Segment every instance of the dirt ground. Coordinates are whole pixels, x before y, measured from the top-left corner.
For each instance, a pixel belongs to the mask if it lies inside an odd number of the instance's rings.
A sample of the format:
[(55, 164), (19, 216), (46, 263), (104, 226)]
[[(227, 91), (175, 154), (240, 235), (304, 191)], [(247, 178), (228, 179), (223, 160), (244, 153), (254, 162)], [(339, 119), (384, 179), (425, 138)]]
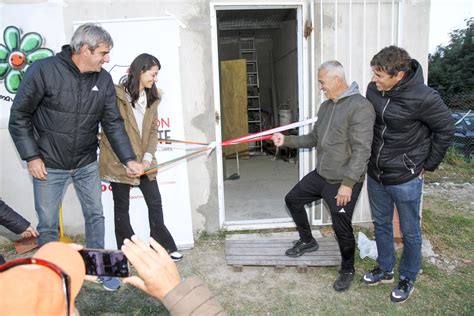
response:
[(425, 183), (424, 190), (424, 197), (440, 197), (450, 202), (459, 202), (464, 210), (470, 213), (474, 212), (474, 185), (470, 183), (441, 182), (434, 182), (430, 183)]
[[(349, 291), (342, 293), (336, 293), (331, 286), (338, 275), (338, 267), (311, 267), (304, 273), (300, 273), (294, 268), (287, 268), (280, 272), (271, 267), (244, 267), (242, 272), (235, 272), (225, 261), (224, 238), (220, 234), (199, 238), (193, 249), (183, 250), (184, 260), (177, 264), (182, 277), (196, 275), (206, 282), (219, 301), (230, 315), (335, 315), (368, 314), (372, 315), (393, 314), (460, 314), (471, 314), (473, 305), (462, 303), (469, 299), (469, 294), (458, 293), (445, 301), (446, 292), (439, 286), (441, 281), (429, 266), (419, 277), (413, 298), (404, 304), (392, 304), (389, 299), (389, 294), (393, 284), (368, 287), (361, 284), (360, 279), (364, 272), (374, 267), (376, 263), (369, 258), (356, 260), (356, 276)], [(83, 315), (167, 315), (160, 303), (146, 296), (136, 289), (127, 286), (114, 293), (105, 293), (97, 284), (86, 284), (77, 300), (77, 306)], [(452, 201), (456, 208), (471, 214), (474, 212), (474, 185), (467, 183), (463, 184), (447, 182), (443, 183), (425, 183), (424, 207), (434, 207), (439, 199)], [(432, 251), (432, 263), (441, 268), (454, 271), (458, 263), (439, 256)], [(331, 231), (330, 227), (324, 227), (323, 234)], [(15, 256), (10, 253), (6, 255), (7, 260)], [(462, 280), (462, 276), (454, 274), (455, 278)], [(104, 295), (108, 296), (104, 305)]]
[[(330, 301), (336, 299), (342, 304), (349, 303), (344, 312), (349, 314), (352, 309), (349, 302), (365, 296), (365, 287), (358, 281), (367, 268), (375, 265), (375, 261), (367, 258), (356, 263), (356, 277), (350, 291), (346, 293), (335, 293), (332, 285), (337, 276), (338, 268), (312, 267), (305, 273), (298, 273), (295, 268), (287, 268), (282, 272), (276, 272), (273, 267), (244, 267), (243, 272), (233, 272), (232, 268), (226, 265), (224, 251), (224, 242), (218, 239), (214, 240), (199, 240), (194, 249), (185, 251), (185, 260), (178, 265), (183, 276), (195, 274), (205, 280), (224, 306), (236, 314), (284, 314), (283, 306), (296, 305), (288, 309), (297, 314), (331, 314), (342, 310), (332, 308)], [(462, 184), (447, 182), (445, 183), (426, 183), (424, 189), (424, 203), (428, 206), (433, 206), (432, 198), (442, 198), (449, 201), (455, 201), (457, 206), (461, 209), (472, 214), (474, 210), (474, 185), (467, 183)], [(441, 257), (431, 249), (432, 263), (443, 268), (454, 269), (453, 262)], [(392, 285), (380, 287), (381, 291), (376, 291), (370, 294), (386, 302)], [(280, 297), (282, 311), (275, 304), (275, 300), (264, 300), (268, 295)], [(373, 312), (378, 309), (368, 303), (368, 311)], [(238, 306), (234, 305), (236, 301), (243, 303)], [(356, 313), (362, 312), (359, 305)], [(398, 308), (394, 312), (402, 312)], [(297, 302), (307, 302), (300, 305)]]

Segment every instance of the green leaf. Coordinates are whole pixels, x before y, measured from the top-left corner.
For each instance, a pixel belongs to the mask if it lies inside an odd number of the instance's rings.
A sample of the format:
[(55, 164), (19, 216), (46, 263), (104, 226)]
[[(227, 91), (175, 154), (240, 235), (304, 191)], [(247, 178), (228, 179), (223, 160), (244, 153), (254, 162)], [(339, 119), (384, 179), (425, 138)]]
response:
[(27, 55), (27, 62), (30, 64), (37, 60), (53, 56), (54, 54), (52, 50), (45, 48), (41, 48)]
[(19, 48), (20, 40), (20, 31), (17, 27), (13, 26), (8, 26), (4, 31), (4, 40), (6, 45), (9, 49), (11, 51), (16, 50)]
[(7, 47), (2, 44), (0, 44), (0, 62), (6, 62), (8, 57), (10, 53), (9, 49)]
[(11, 70), (8, 74), (5, 80), (5, 87), (7, 91), (13, 94), (16, 94), (20, 85), (22, 77), (22, 73), (20, 71), (16, 70)]
[(32, 51), (33, 51), (41, 46), (43, 42), (42, 37), (38, 33), (32, 32), (24, 35), (22, 39), (21, 38), (20, 50), (26, 54)]
[(4, 78), (10, 69), (10, 65), (7, 63), (0, 63), (0, 80), (4, 79)]

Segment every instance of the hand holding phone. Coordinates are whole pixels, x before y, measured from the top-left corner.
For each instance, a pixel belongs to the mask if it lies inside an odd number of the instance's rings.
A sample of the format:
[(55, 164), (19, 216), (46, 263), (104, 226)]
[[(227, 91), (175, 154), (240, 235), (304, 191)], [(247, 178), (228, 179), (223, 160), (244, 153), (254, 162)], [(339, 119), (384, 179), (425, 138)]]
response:
[(79, 251), (83, 259), (85, 266), (86, 271), (86, 275), (99, 276), (118, 277), (122, 278), (130, 276), (130, 270), (127, 258), (122, 251), (118, 250), (92, 249), (83, 249)]
[(140, 276), (134, 276), (124, 279), (124, 284), (130, 284), (142, 290), (157, 299), (161, 300), (173, 289), (180, 283), (181, 279), (176, 265), (169, 255), (167, 251), (152, 238), (150, 238), (150, 246), (136, 237), (132, 235), (131, 240), (125, 239), (122, 249)]

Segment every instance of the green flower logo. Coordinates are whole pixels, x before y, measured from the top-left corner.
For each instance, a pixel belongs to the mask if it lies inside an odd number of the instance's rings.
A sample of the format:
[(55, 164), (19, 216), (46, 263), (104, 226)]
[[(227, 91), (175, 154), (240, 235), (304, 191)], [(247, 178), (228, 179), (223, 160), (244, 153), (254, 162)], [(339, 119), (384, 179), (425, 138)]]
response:
[(35, 32), (30, 32), (21, 36), (21, 30), (14, 26), (7, 26), (4, 31), (3, 36), (5, 44), (0, 44), (0, 80), (4, 80), (5, 87), (7, 91), (13, 94), (16, 94), (21, 82), (23, 75), (31, 64), (37, 60), (52, 56), (54, 55), (53, 50), (46, 48), (41, 48), (43, 43), (43, 39), (41, 35)]

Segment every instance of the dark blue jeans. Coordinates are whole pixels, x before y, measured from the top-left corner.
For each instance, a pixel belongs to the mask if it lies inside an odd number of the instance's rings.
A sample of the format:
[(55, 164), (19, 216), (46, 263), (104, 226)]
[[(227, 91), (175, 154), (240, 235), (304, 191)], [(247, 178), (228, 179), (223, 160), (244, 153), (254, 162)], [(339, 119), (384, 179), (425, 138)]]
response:
[[(165, 225), (163, 216), (161, 194), (156, 180), (150, 181), (146, 175), (140, 177), (140, 183), (139, 187), (142, 193), (148, 208), (148, 213), (150, 229), (150, 235), (163, 247), (170, 253), (176, 251), (177, 247), (171, 234)], [(134, 232), (130, 222), (129, 210), (130, 190), (131, 186), (127, 184), (111, 182), (114, 204), (114, 211), (115, 233), (118, 250), (123, 244), (123, 240), (132, 236)]]
[(355, 206), (362, 187), (362, 183), (356, 183), (352, 190), (351, 202), (345, 206), (337, 206), (335, 197), (341, 184), (335, 184), (329, 183), (314, 170), (300, 180), (285, 197), (285, 201), (295, 223), (301, 239), (306, 242), (312, 239), (311, 229), (305, 208), (305, 204), (313, 202), (322, 198), (327, 204), (330, 210), (333, 228), (336, 235), (342, 258), (341, 266), (341, 270), (354, 272), (354, 264), (355, 242), (351, 220)]
[(375, 229), (375, 235), (378, 253), (378, 263), (380, 268), (384, 271), (392, 271), (396, 261), (393, 232), (393, 218), (394, 206), (397, 206), (404, 246), (399, 268), (400, 275), (415, 281), (421, 266), (421, 252), (422, 238), (421, 234), (420, 205), (423, 181), (419, 176), (403, 184), (395, 185), (383, 185), (368, 176), (368, 193)]
[(85, 222), (85, 235), (86, 247), (91, 248), (104, 248), (104, 221), (103, 210), (101, 200), (101, 185), (97, 161), (77, 169), (67, 170), (47, 168), (48, 173), (45, 180), (33, 179), (35, 206), (38, 218), (39, 245), (58, 240), (59, 210), (63, 195), (64, 190), (70, 179), (71, 179), (82, 208)]

